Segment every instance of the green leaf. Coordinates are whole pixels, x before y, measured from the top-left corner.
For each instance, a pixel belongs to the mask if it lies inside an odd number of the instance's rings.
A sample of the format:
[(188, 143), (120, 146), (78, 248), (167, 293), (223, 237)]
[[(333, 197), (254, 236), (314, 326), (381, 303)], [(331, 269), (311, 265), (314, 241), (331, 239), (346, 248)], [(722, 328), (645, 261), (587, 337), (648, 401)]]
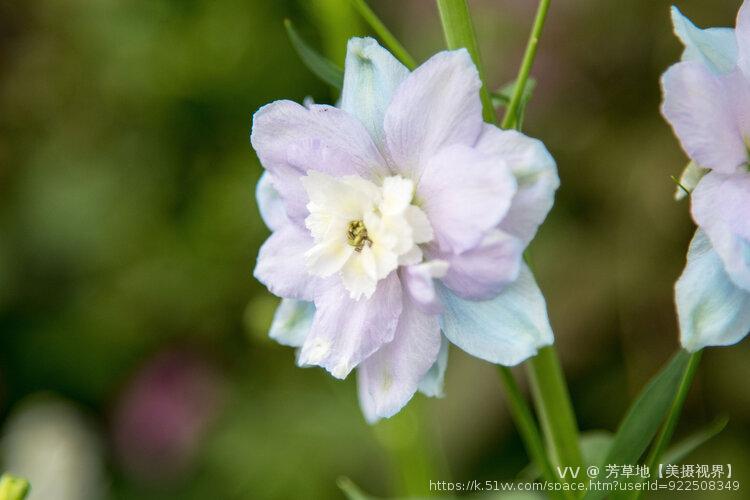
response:
[(0, 477), (0, 500), (23, 500), (26, 496), (29, 490), (29, 483), (24, 479), (16, 477), (6, 473)]
[[(601, 472), (607, 464), (635, 464), (641, 456), (655, 436), (665, 416), (670, 408), (690, 356), (687, 352), (681, 349), (673, 357), (666, 367), (661, 370), (643, 389), (624, 417), (615, 436), (611, 447), (604, 460), (600, 464), (599, 480), (606, 482)], [(589, 491), (585, 497), (586, 500), (595, 500), (603, 498), (608, 492), (599, 490)]]
[(727, 417), (721, 417), (702, 429), (696, 432), (668, 449), (660, 462), (674, 464), (678, 463), (687, 456), (699, 447), (723, 431), (729, 420)]
[[(491, 93), (493, 104), (496, 110), (507, 107), (510, 103), (516, 87), (516, 81), (514, 80), (502, 86), (502, 87)], [(520, 128), (523, 121), (524, 114), (526, 105), (532, 97), (536, 82), (533, 78), (529, 78), (526, 82), (525, 88), (523, 90), (519, 104), (516, 112), (516, 116), (514, 122), (519, 125), (515, 128)]]
[[(603, 462), (611, 446), (614, 436), (610, 431), (604, 430), (594, 430), (580, 433), (579, 443), (584, 463), (585, 466), (598, 465)], [(520, 479), (532, 481), (540, 478), (540, 473), (536, 464), (532, 462), (525, 467), (518, 475)]]
[(323, 56), (302, 39), (295, 29), (292, 23), (289, 19), (285, 19), (284, 23), (288, 36), (293, 47), (307, 68), (320, 79), (338, 89), (341, 90), (343, 83), (343, 70), (335, 64)]

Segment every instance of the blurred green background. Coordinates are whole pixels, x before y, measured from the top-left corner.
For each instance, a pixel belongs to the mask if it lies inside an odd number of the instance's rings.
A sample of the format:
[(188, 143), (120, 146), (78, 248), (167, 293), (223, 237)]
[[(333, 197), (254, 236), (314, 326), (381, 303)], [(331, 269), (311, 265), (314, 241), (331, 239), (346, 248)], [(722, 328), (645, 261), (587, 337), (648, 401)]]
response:
[[(451, 350), (444, 400), (419, 397), (398, 417), (374, 427), (366, 426), (358, 407), (353, 379), (338, 383), (321, 370), (295, 368), (293, 350), (271, 343), (266, 334), (276, 302), (251, 276), (258, 248), (268, 234), (258, 215), (252, 192), (262, 169), (248, 143), (252, 113), (263, 104), (279, 98), (333, 102), (336, 96), (304, 68), (287, 40), (281, 21), (290, 17), (305, 37), (341, 64), (347, 37), (369, 33), (345, 0), (25, 0), (0, 1), (0, 467), (32, 478), (35, 499), (255, 499), (342, 498), (335, 480), (345, 475), (370, 493), (382, 496), (426, 492), (426, 479), (514, 479), (528, 461), (509, 417), (493, 366)], [(530, 249), (583, 429), (614, 428), (631, 398), (677, 346), (672, 291), (693, 229), (686, 203), (673, 202), (674, 182), (687, 160), (659, 113), (659, 75), (682, 51), (671, 31), (668, 0), (560, 0), (553, 3), (534, 70), (537, 86), (525, 120), (525, 132), (543, 139), (558, 162), (562, 184), (555, 208)], [(706, 352), (677, 437), (726, 414), (732, 418), (724, 433), (687, 459), (688, 463), (732, 463), (736, 479), (750, 479), (750, 346), (745, 344)], [(499, 86), (514, 78), (536, 5), (529, 0), (471, 0), (471, 5), (490, 85)], [(420, 61), (444, 47), (435, 4), (427, 0), (373, 0), (370, 4)], [(677, 1), (677, 5), (701, 26), (733, 25), (739, 0)], [(710, 498), (743, 498), (738, 492)]]

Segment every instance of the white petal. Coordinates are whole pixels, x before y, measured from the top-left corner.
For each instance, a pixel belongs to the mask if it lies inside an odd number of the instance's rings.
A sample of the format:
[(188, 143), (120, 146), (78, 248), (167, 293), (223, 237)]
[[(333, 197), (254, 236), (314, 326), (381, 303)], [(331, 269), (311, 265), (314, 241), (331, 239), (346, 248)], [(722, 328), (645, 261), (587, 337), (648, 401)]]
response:
[(508, 166), (516, 179), (518, 187), (507, 214), (500, 225), (501, 229), (521, 239), (525, 246), (532, 240), (541, 224), (553, 206), (555, 193), (560, 184), (555, 161), (541, 141), (534, 139), (514, 130), (502, 130), (492, 125), (486, 124), (475, 147), (489, 156), (502, 159)]
[(481, 84), (477, 70), (466, 49), (446, 51), (436, 54), (410, 74), (396, 91), (386, 112), (384, 125), (387, 147), (397, 172), (418, 182), (426, 161), (440, 149), (453, 144), (473, 145), (481, 130), (483, 122), (479, 91)]
[(436, 360), (440, 349), (441, 339), (439, 323), (436, 317), (422, 313), (406, 299), (393, 340), (382, 347), (363, 362), (358, 369), (358, 384), (360, 401), (367, 420), (371, 423), (379, 419), (393, 416), (410, 400), (417, 390), (420, 382)]
[(400, 272), (404, 288), (417, 307), (425, 313), (430, 314), (438, 314), (442, 312), (442, 306), (436, 292), (435, 285), (435, 279), (444, 277), (448, 271), (448, 263), (443, 260), (433, 260), (424, 263), (401, 268)]
[(472, 355), (491, 362), (507, 366), (513, 366), (536, 354), (539, 348), (553, 343), (554, 339), (548, 318), (545, 301), (528, 267), (523, 265), (518, 279), (493, 299), (484, 301), (471, 301), (460, 298), (442, 285), (438, 285), (438, 291), (445, 309), (443, 316), (443, 332), (451, 342)]
[(353, 253), (351, 257), (343, 268), (341, 277), (344, 285), (349, 292), (350, 296), (353, 300), (358, 300), (362, 297), (368, 299), (372, 296), (376, 289), (377, 282), (379, 278), (376, 259), (372, 251), (369, 247), (363, 247), (361, 251)]
[(477, 246), (488, 232), (499, 224), (506, 215), (516, 191), (516, 180), (503, 159), (485, 154), (475, 149), (464, 146), (450, 146), (431, 158), (418, 186), (418, 197), (434, 231), (436, 240), (442, 250), (459, 253)]
[(419, 383), (419, 391), (429, 397), (443, 397), (444, 393), (444, 383), (445, 373), (447, 366), (449, 350), (449, 342), (445, 336), (441, 334), (441, 345), (437, 360)]
[(317, 279), (307, 272), (304, 255), (313, 243), (307, 232), (292, 223), (289, 223), (273, 233), (260, 248), (257, 263), (253, 275), (275, 295), (280, 297), (307, 300), (312, 300)]
[(275, 230), (286, 224), (288, 221), (282, 200), (272, 183), (271, 177), (268, 171), (264, 171), (259, 180), (256, 187), (256, 199), (262, 220), (271, 231)]
[(387, 107), (396, 88), (405, 80), (409, 73), (408, 69), (372, 38), (352, 38), (348, 41), (343, 87), (341, 95), (341, 108), (358, 118), (378, 144), (383, 144), (383, 121)]
[(690, 246), (685, 270), (675, 285), (675, 295), (680, 327), (680, 340), (683, 347), (692, 353), (707, 346), (717, 346), (730, 345), (738, 342), (750, 332), (750, 293), (736, 286), (729, 278), (724, 270), (722, 261), (703, 232), (698, 230)]
[(694, 190), (698, 183), (709, 170), (698, 166), (695, 162), (690, 161), (683, 171), (680, 177), (679, 184), (676, 188), (674, 196), (675, 200), (679, 201), (685, 198), (688, 194)]
[(406, 212), (406, 218), (412, 229), (412, 237), (415, 244), (422, 244), (432, 241), (434, 237), (434, 233), (428, 217), (421, 208), (411, 205)]
[(750, 172), (745, 172), (732, 175), (724, 175), (717, 172), (710, 172), (700, 181), (691, 196), (693, 218), (710, 239), (713, 247), (724, 263), (725, 269), (729, 277), (738, 286), (750, 292)]
[(355, 252), (354, 247), (348, 244), (345, 238), (333, 239), (317, 243), (304, 254), (307, 270), (310, 274), (322, 277), (327, 277), (341, 270)]
[(317, 287), (315, 299), (316, 311), (312, 327), (301, 349), (298, 360), (299, 365), (316, 365), (326, 368), (334, 377), (345, 378), (351, 370), (383, 345), (392, 340), (402, 309), (402, 298), (401, 285), (395, 272), (379, 282), (376, 291), (371, 298), (356, 301), (351, 299), (348, 292), (341, 284), (339, 279), (331, 278)]
[(398, 176), (392, 176), (385, 179), (382, 186), (383, 192), (380, 208), (381, 213), (388, 215), (395, 215), (400, 214), (410, 206), (414, 193), (414, 185), (412, 181)]
[(661, 80), (664, 98), (661, 109), (663, 114), (673, 128), (683, 148), (690, 158), (702, 167), (709, 168), (726, 173), (733, 173), (748, 160), (747, 148), (743, 137), (743, 132), (748, 132), (748, 117), (750, 113), (750, 87), (738, 71), (721, 75), (713, 73), (697, 60), (674, 64), (664, 74)]
[(337, 108), (320, 105), (311, 105), (309, 109), (290, 101), (276, 101), (261, 108), (254, 114), (251, 142), (263, 166), (272, 174), (274, 186), (284, 201), (287, 214), (291, 219), (299, 223), (307, 216), (307, 196), (300, 182), (300, 178), (311, 170), (324, 172), (335, 176), (354, 175), (367, 179), (378, 179), (388, 175), (389, 170), (385, 161), (366, 129), (356, 118)]
[(271, 338), (283, 345), (294, 347), (300, 347), (303, 343), (311, 327), (315, 310), (314, 304), (310, 302), (291, 299), (282, 299), (274, 315), (269, 334)]
[(717, 28), (701, 29), (697, 27), (686, 17), (680, 11), (677, 7), (673, 6), (670, 10), (675, 33), (686, 46), (682, 56), (682, 61), (698, 60), (710, 67), (713, 71), (724, 72), (731, 71), (737, 63), (737, 46), (735, 30), (728, 28)]

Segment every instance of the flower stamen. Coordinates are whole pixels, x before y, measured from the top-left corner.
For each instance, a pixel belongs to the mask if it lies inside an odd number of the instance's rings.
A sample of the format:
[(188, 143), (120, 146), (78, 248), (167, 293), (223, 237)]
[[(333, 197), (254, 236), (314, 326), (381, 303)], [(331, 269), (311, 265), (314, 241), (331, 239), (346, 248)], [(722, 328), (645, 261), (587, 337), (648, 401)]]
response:
[(347, 231), (347, 240), (350, 246), (354, 246), (356, 252), (361, 252), (365, 245), (371, 246), (373, 242), (369, 239), (367, 230), (362, 220), (355, 220), (350, 222)]

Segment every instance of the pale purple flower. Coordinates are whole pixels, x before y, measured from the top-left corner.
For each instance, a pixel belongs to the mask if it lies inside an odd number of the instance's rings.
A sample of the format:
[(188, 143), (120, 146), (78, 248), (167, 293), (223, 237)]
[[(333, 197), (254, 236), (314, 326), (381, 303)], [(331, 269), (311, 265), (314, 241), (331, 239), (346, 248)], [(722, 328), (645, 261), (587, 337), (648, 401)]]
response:
[(690, 182), (692, 215), (699, 229), (691, 245), (686, 269), (676, 286), (676, 295), (681, 331), (681, 342), (686, 349), (693, 351), (709, 345), (726, 345), (738, 342), (750, 331), (750, 169), (750, 4), (745, 2), (738, 13), (736, 29), (723, 28), (699, 29), (673, 7), (674, 30), (686, 46), (682, 61), (669, 68), (662, 77), (664, 99), (662, 110), (692, 162), (683, 178)]
[(272, 325), (271, 336), (284, 344), (298, 347), (298, 364), (322, 366), (337, 378), (344, 378), (357, 367), (361, 406), (369, 422), (397, 413), (418, 389), (430, 396), (441, 395), (448, 340), (471, 354), (496, 363), (514, 366), (553, 341), (543, 298), (521, 255), (551, 208), (558, 181), (555, 163), (541, 142), (514, 131), (504, 131), (482, 121), (478, 73), (466, 50), (440, 52), (411, 73), (371, 38), (353, 38), (348, 45), (341, 108), (279, 100), (263, 107), (254, 115), (251, 142), (266, 170), (258, 185), (257, 198), (263, 218), (273, 233), (260, 250), (254, 276), (283, 300)]

